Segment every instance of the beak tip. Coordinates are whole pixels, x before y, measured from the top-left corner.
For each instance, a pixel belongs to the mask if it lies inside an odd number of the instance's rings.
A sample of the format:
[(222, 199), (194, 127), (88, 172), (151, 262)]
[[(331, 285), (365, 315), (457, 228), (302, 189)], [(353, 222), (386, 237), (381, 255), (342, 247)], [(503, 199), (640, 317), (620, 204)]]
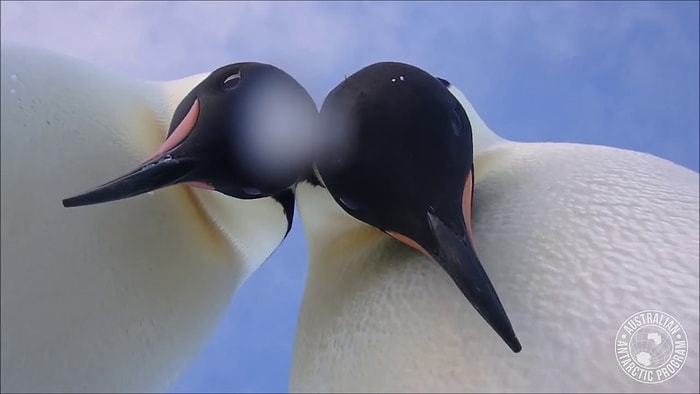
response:
[(75, 200), (75, 198), (67, 198), (62, 200), (62, 206), (66, 208), (73, 207), (76, 205)]
[(518, 353), (522, 350), (522, 346), (518, 339), (513, 335), (508, 341), (507, 339), (507, 343), (510, 348), (514, 353)]
[(487, 322), (496, 333), (514, 353), (518, 353), (522, 350), (522, 346), (514, 331), (512, 325), (505, 312), (501, 306), (501, 313), (499, 313), (497, 319), (490, 319), (484, 316)]
[(94, 193), (85, 193), (83, 194), (63, 199), (62, 202), (63, 207), (67, 208), (84, 206), (89, 205), (97, 204), (103, 201), (94, 199), (92, 195)]
[(67, 208), (76, 207), (94, 204), (95, 202), (90, 201), (89, 197), (91, 193), (82, 194), (63, 199), (62, 202), (63, 207)]

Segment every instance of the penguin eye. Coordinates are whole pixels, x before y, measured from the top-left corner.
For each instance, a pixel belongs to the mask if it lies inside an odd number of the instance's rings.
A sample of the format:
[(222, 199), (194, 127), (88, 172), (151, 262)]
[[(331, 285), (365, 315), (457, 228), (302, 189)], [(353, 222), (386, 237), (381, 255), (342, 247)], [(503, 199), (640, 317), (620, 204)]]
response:
[(223, 81), (223, 89), (226, 90), (232, 90), (236, 88), (239, 84), (241, 80), (241, 73), (239, 69), (234, 69), (236, 70)]

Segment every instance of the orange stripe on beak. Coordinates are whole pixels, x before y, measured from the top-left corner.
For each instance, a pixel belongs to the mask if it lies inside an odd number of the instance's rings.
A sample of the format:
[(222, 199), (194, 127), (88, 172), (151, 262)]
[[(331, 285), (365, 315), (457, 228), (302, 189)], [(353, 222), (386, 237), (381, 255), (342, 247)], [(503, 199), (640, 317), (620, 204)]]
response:
[(399, 241), (418, 251), (422, 253), (431, 259), (433, 258), (425, 249), (416, 242), (410, 238), (400, 233), (391, 231), (387, 231), (387, 235), (388, 234)]
[[(463, 218), (466, 228), (469, 241), (473, 243), (471, 224), (473, 181), (472, 183), (473, 174), (471, 170), (468, 173), (465, 183), (462, 199), (462, 204)], [(416, 250), (424, 254), (432, 260), (434, 259), (425, 249), (416, 242), (407, 236), (397, 232), (391, 231), (387, 231), (386, 233), (399, 241)]]
[(471, 222), (472, 204), (473, 182), (473, 172), (470, 170), (467, 177), (464, 188), (462, 199), (462, 204), (463, 218), (467, 231), (467, 236), (469, 237), (469, 241), (473, 244), (472, 231)]

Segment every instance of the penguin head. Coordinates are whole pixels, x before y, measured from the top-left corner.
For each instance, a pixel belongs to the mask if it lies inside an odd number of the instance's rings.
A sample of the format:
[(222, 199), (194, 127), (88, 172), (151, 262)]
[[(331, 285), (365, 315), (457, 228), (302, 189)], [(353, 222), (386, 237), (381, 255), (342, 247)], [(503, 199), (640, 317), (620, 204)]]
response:
[(303, 86), (287, 73), (272, 65), (253, 62), (226, 65), (214, 71), (191, 90), (178, 105), (172, 117), (166, 140), (154, 154), (129, 173), (85, 193), (63, 200), (65, 207), (90, 205), (132, 197), (171, 185), (184, 184), (211, 189), (238, 199), (255, 199), (283, 194), (285, 201), (293, 197), (289, 189), (310, 164), (311, 157), (307, 152), (306, 136), (310, 133), (317, 121), (318, 112), (315, 103)]
[(521, 347), (503, 307), (474, 249), (471, 233), (472, 194), (474, 185), (472, 128), (466, 110), (448, 88), (450, 83), (411, 65), (392, 62), (384, 62), (367, 66), (344, 80), (327, 95), (320, 112), (320, 129), (329, 141), (337, 141), (318, 155), (315, 165), (316, 174), (338, 205), (351, 216), (384, 232), (429, 257), (444, 269), (474, 307), (516, 353)]

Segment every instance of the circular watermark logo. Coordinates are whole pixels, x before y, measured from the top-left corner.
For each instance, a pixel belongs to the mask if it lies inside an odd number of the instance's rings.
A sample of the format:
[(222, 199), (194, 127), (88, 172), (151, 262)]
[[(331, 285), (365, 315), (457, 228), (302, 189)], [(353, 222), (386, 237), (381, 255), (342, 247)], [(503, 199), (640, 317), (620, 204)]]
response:
[(669, 380), (679, 372), (687, 359), (687, 339), (685, 331), (678, 321), (669, 314), (654, 310), (646, 310), (635, 313), (625, 320), (618, 330), (615, 341), (615, 354), (619, 365), (628, 376), (642, 383), (653, 384), (659, 383)]

